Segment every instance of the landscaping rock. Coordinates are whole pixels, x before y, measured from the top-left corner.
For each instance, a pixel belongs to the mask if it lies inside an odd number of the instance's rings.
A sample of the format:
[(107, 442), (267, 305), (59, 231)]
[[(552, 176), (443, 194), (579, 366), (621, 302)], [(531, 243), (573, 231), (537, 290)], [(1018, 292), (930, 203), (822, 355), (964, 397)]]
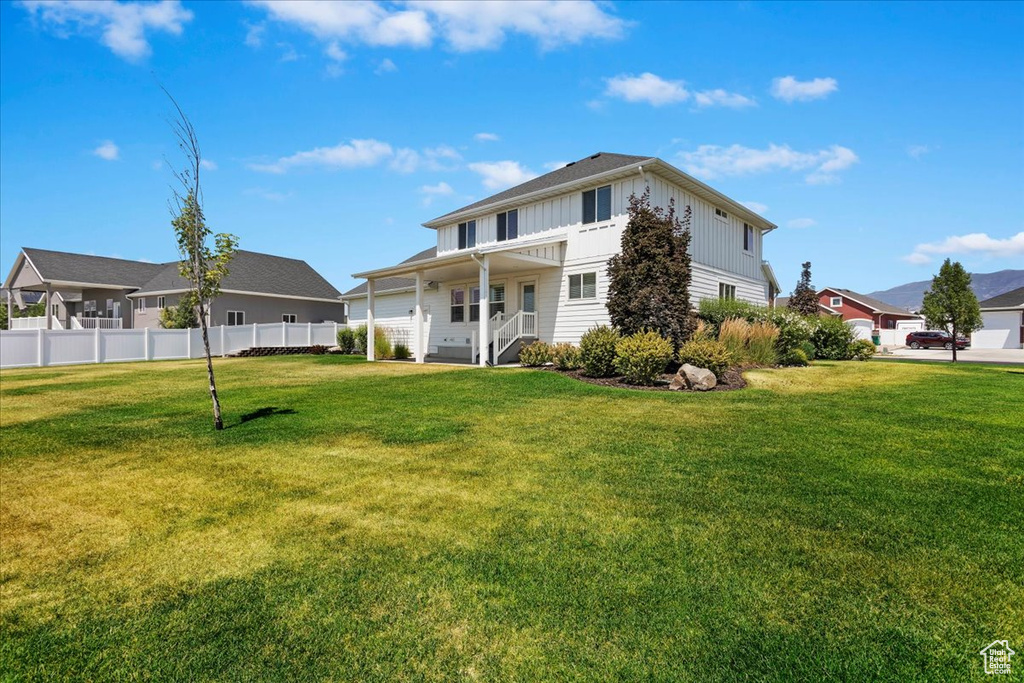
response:
[(683, 364), (680, 368), (677, 377), (681, 376), (690, 388), (697, 391), (707, 391), (713, 389), (717, 384), (717, 379), (714, 373), (707, 369), (699, 368), (689, 364)]
[(684, 377), (677, 373), (672, 379), (669, 384), (669, 390), (674, 391), (678, 391), (690, 388), (689, 387)]
[(326, 353), (331, 354), (343, 354), (344, 352), (340, 346), (332, 346), (327, 349)]

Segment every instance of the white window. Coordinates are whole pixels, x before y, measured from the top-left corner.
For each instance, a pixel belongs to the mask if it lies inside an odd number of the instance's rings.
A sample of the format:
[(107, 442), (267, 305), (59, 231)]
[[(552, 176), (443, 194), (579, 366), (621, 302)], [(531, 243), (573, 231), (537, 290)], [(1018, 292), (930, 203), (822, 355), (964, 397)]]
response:
[(157, 308), (160, 309), (164, 309), (165, 307), (165, 296), (158, 296), (157, 299)]
[(509, 211), (497, 214), (497, 240), (500, 241), (512, 240), (518, 238), (518, 210), (511, 210)]
[(588, 299), (597, 298), (596, 272), (590, 272), (579, 274), (569, 275), (569, 300)]
[(455, 323), (461, 323), (465, 322), (465, 290), (461, 287), (452, 289), (450, 295), (450, 322)]
[(498, 312), (505, 313), (505, 284), (497, 284), (490, 287), (489, 304), (489, 309), (491, 318)]
[(842, 306), (842, 297), (830, 297), (830, 307), (834, 308)]
[(480, 287), (471, 287), (470, 289), (469, 322), (479, 322), (479, 316)]
[(230, 326), (245, 325), (245, 315), (244, 311), (227, 311), (227, 325)]
[(96, 302), (93, 300), (89, 301), (84, 301), (84, 317), (88, 318), (92, 318), (96, 317)]
[(286, 323), (297, 323), (297, 314), (290, 314), (286, 313), (282, 315), (282, 321)]
[(744, 222), (744, 235), (743, 250), (749, 252), (754, 250), (754, 227)]
[(474, 248), (476, 244), (476, 221), (472, 220), (458, 225), (458, 249)]
[(51, 316), (54, 317), (59, 317), (59, 304), (55, 303), (51, 305)]
[(138, 299), (137, 310), (142, 313), (146, 312), (146, 301), (145, 297), (139, 297)]
[(719, 283), (719, 299), (735, 300), (735, 285), (724, 283)]
[(724, 221), (728, 219), (728, 213), (717, 207), (715, 209), (715, 215), (716, 219)]
[(582, 193), (582, 223), (587, 224), (602, 221), (609, 220), (611, 216), (611, 185), (607, 185), (593, 190), (589, 190)]
[(106, 314), (108, 318), (113, 318), (113, 299), (106, 299)]

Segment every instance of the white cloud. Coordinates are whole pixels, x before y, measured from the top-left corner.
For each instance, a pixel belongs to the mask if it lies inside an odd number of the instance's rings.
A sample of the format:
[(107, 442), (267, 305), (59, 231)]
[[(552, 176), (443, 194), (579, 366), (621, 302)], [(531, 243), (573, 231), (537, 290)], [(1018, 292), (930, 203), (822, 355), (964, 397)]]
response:
[(117, 145), (113, 141), (107, 140), (93, 150), (93, 154), (98, 157), (107, 161), (114, 161), (120, 159), (120, 151)]
[(787, 145), (770, 144), (766, 149), (754, 149), (735, 144), (729, 147), (702, 145), (693, 151), (679, 153), (678, 159), (685, 170), (694, 175), (710, 179), (725, 176), (736, 176), (784, 170), (793, 171), (810, 171), (805, 180), (812, 185), (838, 181), (837, 173), (848, 168), (860, 160), (852, 150), (838, 145), (812, 152), (802, 152), (794, 150)]
[(572, 162), (566, 161), (553, 161), (544, 163), (543, 166), (548, 172), (552, 171), (557, 170), (566, 166)]
[(148, 31), (161, 31), (177, 35), (182, 33), (184, 24), (193, 18), (192, 12), (183, 8), (178, 0), (163, 0), (157, 3), (123, 2), (73, 2), (69, 0), (23, 0), (19, 4), (48, 29), (65, 39), (73, 32), (88, 35), (99, 35), (99, 41), (117, 55), (131, 61), (138, 61), (150, 55), (152, 51), (146, 35)]
[(391, 11), (374, 2), (359, 1), (351, 2), (313, 2), (302, 0), (253, 0), (251, 4), (265, 9), (271, 18), (280, 22), (297, 26), (323, 40), (345, 40), (377, 46), (396, 46), (423, 47), (431, 44), (433, 32), (423, 12)]
[(291, 62), (299, 60), (301, 56), (290, 43), (284, 42), (279, 42), (276, 46), (282, 50), (282, 54), (279, 60), (284, 63)]
[(392, 169), (401, 173), (411, 173), (421, 169), (432, 171), (447, 171), (454, 170), (462, 159), (461, 155), (453, 148), (447, 145), (439, 145), (439, 146), (418, 151), (412, 149), (404, 148), (397, 150), (390, 165)]
[(927, 145), (912, 145), (907, 147), (907, 154), (915, 160), (932, 151), (931, 147)]
[(960, 236), (951, 236), (940, 242), (918, 244), (912, 253), (904, 257), (905, 261), (914, 264), (922, 264), (929, 263), (934, 256), (942, 256), (958, 254), (978, 254), (998, 258), (1007, 258), (1013, 256), (1024, 256), (1024, 231), (1005, 239), (992, 238), (985, 233), (973, 233)]
[(419, 192), (425, 195), (422, 202), (423, 206), (430, 206), (434, 198), (438, 196), (446, 196), (454, 193), (453, 188), (447, 183), (442, 181), (435, 185), (424, 185), (419, 188)]
[(753, 211), (758, 214), (763, 215), (767, 212), (769, 207), (762, 203), (754, 201), (741, 201), (740, 203)]
[(290, 191), (286, 193), (278, 191), (265, 189), (266, 188), (249, 188), (244, 190), (243, 189), (243, 194), (249, 196), (255, 196), (270, 201), (277, 202), (281, 202), (291, 198), (295, 193)]
[(264, 23), (253, 24), (245, 23), (247, 30), (244, 42), (245, 45), (252, 48), (260, 48), (263, 43), (263, 37), (267, 28)]
[(207, 159), (202, 159), (200, 162), (200, 168), (204, 170), (210, 171), (214, 171), (218, 169), (217, 163), (211, 160)]
[(327, 57), (336, 62), (341, 62), (347, 59), (347, 55), (340, 47), (336, 41), (329, 43), (325, 49), (325, 53)]
[(740, 109), (755, 106), (757, 105), (756, 101), (741, 94), (728, 92), (722, 89), (701, 91), (694, 94), (695, 102), (698, 107), (722, 106), (727, 108)]
[(500, 137), (496, 134), (487, 132), (481, 132), (474, 135), (474, 139), (479, 142), (490, 142), (499, 141)]
[(537, 176), (537, 174), (522, 166), (519, 162), (507, 160), (493, 162), (480, 162), (468, 164), (469, 169), (481, 176), (483, 184), (488, 190), (500, 190), (520, 184)]
[(272, 163), (266, 164), (250, 164), (249, 168), (256, 171), (282, 174), (293, 168), (300, 167), (321, 167), (331, 169), (342, 169), (374, 166), (393, 156), (394, 152), (390, 144), (372, 139), (362, 139), (340, 144), (333, 147), (319, 147), (312, 150), (299, 152), (287, 157), (283, 157)]
[(810, 218), (796, 218), (798, 219), (793, 219), (787, 222), (787, 227), (797, 229), (802, 229), (812, 227), (816, 225), (816, 221)]
[(379, 63), (374, 72), (375, 74), (380, 75), (397, 71), (399, 69), (391, 59), (385, 58)]
[(407, 174), (415, 172), (419, 168), (421, 160), (419, 153), (415, 150), (407, 148), (402, 148), (397, 150), (394, 157), (390, 163), (390, 168), (398, 172)]
[(807, 101), (826, 97), (838, 89), (837, 79), (831, 78), (815, 78), (809, 81), (798, 81), (794, 76), (787, 76), (773, 79), (770, 91), (773, 97), (787, 102), (800, 101)]
[(670, 81), (648, 72), (638, 76), (630, 75), (621, 75), (606, 79), (606, 86), (605, 95), (622, 99), (631, 102), (645, 102), (655, 106), (660, 106), (685, 101), (691, 96), (686, 89), (683, 81)]

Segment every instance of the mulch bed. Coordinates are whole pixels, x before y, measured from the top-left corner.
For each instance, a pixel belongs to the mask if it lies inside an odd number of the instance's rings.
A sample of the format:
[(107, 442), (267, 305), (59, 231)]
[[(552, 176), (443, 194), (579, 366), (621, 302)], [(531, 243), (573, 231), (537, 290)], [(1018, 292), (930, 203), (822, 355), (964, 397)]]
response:
[[(549, 365), (539, 369), (561, 374), (588, 383), (608, 387), (646, 391), (670, 391), (669, 386), (674, 374), (663, 374), (660, 380), (656, 380), (656, 384), (652, 386), (644, 386), (627, 383), (623, 377), (596, 378), (584, 376), (582, 370), (564, 371), (559, 371)], [(718, 381), (717, 385), (709, 391), (729, 391), (741, 389), (747, 385), (741, 373), (751, 367), (731, 368), (725, 371)], [(683, 389), (678, 393), (709, 393)]]

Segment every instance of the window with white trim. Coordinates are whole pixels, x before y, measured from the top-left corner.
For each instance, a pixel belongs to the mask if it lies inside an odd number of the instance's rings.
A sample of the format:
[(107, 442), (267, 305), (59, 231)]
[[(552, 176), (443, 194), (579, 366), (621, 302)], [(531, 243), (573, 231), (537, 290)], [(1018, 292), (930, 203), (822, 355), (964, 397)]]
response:
[(89, 301), (84, 301), (83, 304), (84, 317), (88, 318), (92, 318), (96, 317), (96, 303), (94, 299)]
[(834, 297), (830, 297), (830, 307), (834, 308), (839, 307), (843, 305), (842, 297), (832, 296)]
[(245, 315), (244, 311), (227, 311), (227, 320), (226, 324), (229, 326), (237, 326), (245, 324)]
[(497, 241), (515, 240), (518, 236), (518, 210), (515, 209), (497, 214)]
[(602, 221), (609, 220), (611, 216), (611, 184), (591, 190), (582, 192), (582, 223), (587, 224)]
[(54, 317), (59, 317), (59, 304), (55, 303), (54, 303), (52, 304), (51, 305), (51, 316)]
[(106, 315), (109, 319), (113, 317), (113, 299), (106, 299)]
[(159, 309), (163, 309), (166, 307), (165, 304), (165, 296), (158, 296), (157, 299), (157, 308)]
[(297, 323), (297, 314), (292, 314), (286, 313), (282, 315), (282, 322), (287, 323)]
[(478, 322), (479, 318), (480, 288), (477, 286), (470, 288), (469, 313), (469, 322)]
[(569, 291), (569, 300), (592, 299), (597, 297), (596, 272), (590, 272), (588, 273), (574, 274), (568, 276)]
[(137, 308), (138, 312), (142, 313), (146, 313), (146, 297), (139, 297), (137, 301)]
[(505, 284), (496, 284), (490, 286), (489, 305), (489, 312), (491, 318), (498, 312), (505, 313)]
[(450, 294), (450, 322), (455, 323), (461, 323), (465, 322), (465, 289), (460, 287), (458, 288), (452, 288)]
[(724, 221), (728, 219), (728, 213), (717, 207), (715, 207), (715, 215), (716, 219)]
[(720, 283), (719, 286), (719, 298), (727, 300), (735, 300), (736, 296), (736, 289), (734, 284)]
[(754, 250), (754, 227), (744, 222), (744, 233), (743, 250), (749, 252)]
[(472, 220), (467, 222), (458, 224), (458, 249), (472, 248), (476, 246), (476, 221)]

